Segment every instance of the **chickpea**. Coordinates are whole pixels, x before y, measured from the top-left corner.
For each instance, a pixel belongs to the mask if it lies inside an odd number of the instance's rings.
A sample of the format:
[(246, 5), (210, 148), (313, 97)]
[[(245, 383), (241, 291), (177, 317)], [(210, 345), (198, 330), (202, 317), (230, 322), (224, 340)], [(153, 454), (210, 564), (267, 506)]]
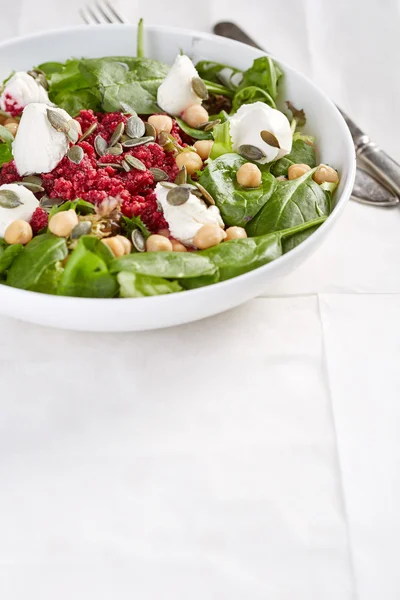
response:
[(225, 232), (219, 225), (210, 223), (204, 225), (199, 229), (194, 238), (194, 246), (200, 249), (206, 249), (218, 245), (226, 236)]
[(104, 238), (101, 241), (107, 246), (108, 246), (113, 253), (115, 257), (118, 257), (130, 254), (132, 247), (131, 242), (125, 237), (121, 235), (117, 235), (112, 237)]
[(255, 188), (261, 186), (262, 175), (260, 170), (257, 166), (252, 163), (245, 163), (237, 170), (236, 177), (237, 181), (240, 185), (244, 187)]
[(191, 175), (203, 167), (203, 162), (200, 156), (196, 152), (188, 151), (179, 153), (176, 157), (176, 164), (180, 169), (184, 166), (186, 166), (187, 174)]
[(14, 124), (19, 122), (13, 117), (5, 117), (4, 125), (10, 124)]
[(288, 172), (288, 178), (289, 180), (293, 180), (298, 178), (302, 176), (307, 172), (311, 170), (311, 166), (304, 164), (294, 164), (289, 167)]
[(226, 239), (227, 241), (235, 239), (247, 238), (247, 234), (244, 228), (235, 226), (231, 226), (233, 227), (229, 227), (226, 231)]
[(169, 238), (170, 236), (170, 230), (167, 228), (163, 228), (158, 231), (158, 235), (160, 235), (164, 237)]
[(18, 123), (16, 122), (12, 122), (14, 123), (8, 123), (3, 126), (15, 137), (16, 134), (18, 129)]
[(209, 115), (206, 109), (200, 104), (195, 104), (190, 106), (182, 113), (182, 117), (185, 122), (191, 127), (196, 128), (200, 125), (208, 121), (209, 119)]
[(187, 252), (187, 248), (180, 242), (177, 240), (171, 240), (172, 247), (172, 251), (175, 252)]
[(49, 230), (55, 235), (61, 237), (68, 237), (71, 233), (73, 229), (79, 222), (78, 216), (74, 210), (72, 209), (66, 211), (62, 211), (55, 214), (51, 219), (49, 223)]
[(316, 183), (321, 184), (326, 182), (333, 183), (337, 183), (339, 180), (338, 174), (332, 167), (325, 165), (321, 164), (317, 169), (313, 175), (313, 178)]
[(194, 143), (194, 147), (196, 150), (201, 159), (204, 161), (208, 159), (210, 155), (213, 144), (213, 140), (200, 140)]
[(9, 225), (6, 230), (4, 237), (5, 241), (9, 244), (21, 244), (25, 245), (32, 239), (33, 235), (32, 229), (30, 225), (27, 221), (21, 220), (16, 220)]
[(149, 236), (149, 237), (146, 241), (146, 248), (147, 252), (159, 252), (172, 251), (172, 244), (170, 240), (163, 236), (158, 234), (154, 234)]
[(167, 115), (153, 115), (148, 118), (148, 123), (152, 125), (156, 130), (158, 135), (161, 131), (165, 131), (166, 133), (170, 133), (172, 129), (173, 125), (172, 118)]

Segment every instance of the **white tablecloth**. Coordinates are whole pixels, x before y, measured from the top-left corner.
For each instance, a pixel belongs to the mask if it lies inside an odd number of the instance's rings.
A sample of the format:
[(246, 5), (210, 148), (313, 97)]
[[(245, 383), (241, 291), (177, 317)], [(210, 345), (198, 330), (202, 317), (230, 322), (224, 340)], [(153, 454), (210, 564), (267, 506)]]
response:
[[(180, 328), (135, 334), (86, 334), (47, 329), (0, 317), (0, 597), (5, 600), (96, 599), (189, 600), (397, 600), (400, 596), (400, 475), (400, 369), (400, 209), (377, 209), (350, 203), (338, 225), (319, 252), (294, 273), (278, 282), (262, 297), (226, 314)], [(311, 77), (353, 116), (387, 151), (400, 161), (398, 115), (400, 79), (397, 75), (400, 46), (400, 12), (397, 0), (383, 2), (296, 0), (207, 1), (121, 0), (119, 4), (131, 21), (143, 16), (148, 23), (176, 24), (208, 31), (216, 20), (236, 20), (261, 44)], [(80, 0), (0, 1), (2, 38), (46, 28), (79, 23)]]

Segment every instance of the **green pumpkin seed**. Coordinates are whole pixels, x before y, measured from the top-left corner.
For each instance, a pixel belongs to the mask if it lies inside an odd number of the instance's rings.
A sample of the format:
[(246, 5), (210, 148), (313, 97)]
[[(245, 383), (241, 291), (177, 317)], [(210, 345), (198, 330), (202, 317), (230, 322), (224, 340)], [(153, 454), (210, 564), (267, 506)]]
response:
[(78, 165), (80, 164), (84, 156), (84, 152), (80, 146), (72, 146), (68, 151), (67, 155), (69, 159), (69, 160)]
[(40, 204), (41, 208), (50, 210), (52, 207), (56, 206), (60, 206), (66, 201), (62, 198), (50, 198), (46, 195), (44, 195), (40, 200)]
[(125, 161), (132, 167), (138, 170), (142, 171), (146, 171), (147, 169), (143, 162), (131, 155), (127, 154), (126, 156), (125, 154)]
[(121, 121), (116, 127), (110, 139), (109, 146), (111, 147), (116, 145), (120, 140), (125, 130), (125, 124)]
[(45, 75), (41, 73), (39, 73), (36, 79), (36, 80), (47, 92), (49, 89), (49, 85), (47, 79)]
[(191, 82), (192, 86), (192, 88), (197, 97), (198, 97), (203, 100), (207, 100), (209, 96), (207, 88), (203, 80), (199, 77), (194, 77)]
[(216, 119), (212, 121), (208, 121), (199, 125), (198, 129), (206, 131), (210, 131), (217, 125), (221, 123), (221, 119)]
[(139, 229), (134, 229), (131, 234), (131, 238), (133, 245), (138, 252), (144, 252), (146, 248), (145, 241), (145, 239), (143, 235), (140, 231)]
[(276, 148), (280, 149), (280, 145), (278, 140), (274, 134), (266, 130), (262, 130), (260, 133), (261, 139), (267, 144), (275, 148)]
[(68, 134), (70, 127), (69, 121), (61, 114), (56, 110), (47, 107), (47, 117), (51, 125), (56, 131)]
[(35, 183), (30, 182), (26, 181), (22, 181), (18, 182), (14, 182), (18, 185), (20, 185), (28, 189), (34, 193), (38, 193), (43, 192), (45, 191), (43, 187), (42, 186)]
[(137, 116), (137, 114), (135, 110), (128, 104), (124, 102), (120, 102), (120, 105), (122, 112), (129, 114), (133, 116)]
[(130, 172), (131, 171), (131, 167), (127, 162), (125, 159), (123, 160), (122, 160), (121, 164), (123, 168), (126, 172)]
[(18, 195), (18, 194), (10, 190), (2, 189), (0, 192), (0, 207), (8, 209), (12, 209), (17, 207), (23, 204)]
[(178, 206), (182, 205), (187, 202), (190, 196), (190, 191), (188, 188), (181, 186), (176, 186), (175, 188), (170, 190), (167, 194), (166, 200), (170, 205), (174, 206)]
[(255, 161), (262, 159), (266, 157), (265, 153), (259, 148), (253, 145), (247, 144), (242, 144), (238, 149), (238, 153), (243, 157), (248, 160)]
[(143, 121), (137, 116), (131, 116), (128, 120), (126, 124), (126, 134), (131, 138), (141, 138), (145, 133), (145, 125)]
[(174, 189), (178, 186), (176, 184), (168, 181), (161, 181), (160, 184), (161, 186), (166, 188), (169, 189)]
[(148, 123), (145, 123), (145, 135), (147, 136), (154, 137), (155, 140), (157, 137), (157, 131), (155, 127), (150, 123), (146, 122)]
[(77, 224), (73, 229), (71, 233), (71, 239), (77, 239), (84, 235), (88, 235), (91, 231), (92, 227), (92, 225), (90, 221), (83, 221)]
[(213, 198), (209, 193), (200, 183), (196, 182), (196, 186), (201, 193), (203, 197), (208, 205), (214, 205), (216, 204), (214, 199)]
[(124, 170), (123, 166), (121, 164), (115, 163), (105, 163), (97, 162), (97, 166), (100, 168), (111, 167), (117, 170)]
[(69, 140), (74, 144), (76, 144), (79, 138), (79, 134), (77, 130), (72, 126), (71, 126), (68, 131), (67, 134)]
[(93, 132), (97, 129), (98, 123), (92, 123), (86, 131), (81, 136), (79, 141), (81, 142), (88, 138)]
[(102, 136), (98, 135), (97, 135), (94, 142), (94, 146), (96, 151), (99, 156), (103, 156), (105, 153), (107, 149), (108, 145), (106, 141)]
[(157, 168), (149, 168), (150, 172), (152, 173), (154, 177), (154, 181), (157, 182), (165, 181), (169, 179), (169, 177), (167, 173), (161, 169)]
[(40, 186), (42, 185), (42, 178), (38, 176), (32, 175), (27, 176), (23, 177), (22, 181), (24, 182), (33, 183)]
[(137, 138), (133, 138), (125, 141), (122, 145), (126, 148), (130, 148), (135, 147), (149, 143), (153, 142), (156, 140), (151, 136), (145, 136), (147, 137)]
[(174, 181), (175, 184), (178, 185), (186, 184), (187, 178), (187, 170), (185, 165), (183, 165), (183, 166), (178, 173)]
[(114, 145), (116, 146), (108, 147), (106, 150), (105, 154), (110, 154), (116, 156), (120, 155), (123, 153), (123, 149), (121, 144), (118, 142)]

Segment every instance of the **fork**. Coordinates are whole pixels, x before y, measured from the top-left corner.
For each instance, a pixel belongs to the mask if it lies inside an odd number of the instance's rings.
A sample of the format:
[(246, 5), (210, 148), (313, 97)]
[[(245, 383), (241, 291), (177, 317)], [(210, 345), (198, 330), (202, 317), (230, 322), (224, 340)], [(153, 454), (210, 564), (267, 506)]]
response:
[(79, 12), (82, 18), (85, 23), (91, 25), (95, 24), (116, 23), (129, 24), (129, 21), (119, 12), (109, 0), (96, 0), (95, 2), (80, 9)]

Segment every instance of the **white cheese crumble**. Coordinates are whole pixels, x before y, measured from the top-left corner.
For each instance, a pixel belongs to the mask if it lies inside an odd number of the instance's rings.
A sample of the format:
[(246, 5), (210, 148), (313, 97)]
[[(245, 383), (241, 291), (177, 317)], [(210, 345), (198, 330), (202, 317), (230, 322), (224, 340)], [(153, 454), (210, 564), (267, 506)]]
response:
[(0, 97), (0, 110), (7, 111), (6, 104), (7, 97), (16, 103), (16, 108), (23, 108), (30, 103), (35, 102), (45, 103), (49, 105), (52, 104), (49, 99), (47, 91), (31, 76), (24, 72), (16, 72), (6, 83), (3, 92)]
[(14, 208), (5, 208), (0, 205), (0, 238), (3, 238), (6, 230), (10, 224), (16, 220), (21, 220), (30, 221), (35, 209), (39, 206), (39, 202), (33, 193), (22, 185), (12, 184), (5, 184), (0, 186), (0, 190), (8, 190), (17, 194), (22, 204)]
[(192, 79), (199, 76), (197, 71), (194, 65), (188, 56), (184, 55), (178, 55), (172, 67), (161, 85), (159, 86), (157, 96), (157, 103), (161, 109), (170, 114), (176, 116), (180, 115), (190, 106), (197, 104), (201, 104), (202, 100), (195, 94), (192, 88)]

